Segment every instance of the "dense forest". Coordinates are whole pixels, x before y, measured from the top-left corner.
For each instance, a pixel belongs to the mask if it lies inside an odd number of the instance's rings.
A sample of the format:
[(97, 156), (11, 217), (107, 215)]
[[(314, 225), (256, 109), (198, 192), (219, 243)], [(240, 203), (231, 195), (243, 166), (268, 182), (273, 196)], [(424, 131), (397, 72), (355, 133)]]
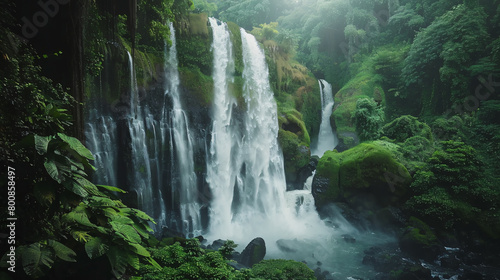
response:
[(137, 0), (120, 1), (66, 0), (16, 1), (0, 0), (0, 208), (1, 279), (454, 279), (500, 279), (500, 70), (500, 0)]

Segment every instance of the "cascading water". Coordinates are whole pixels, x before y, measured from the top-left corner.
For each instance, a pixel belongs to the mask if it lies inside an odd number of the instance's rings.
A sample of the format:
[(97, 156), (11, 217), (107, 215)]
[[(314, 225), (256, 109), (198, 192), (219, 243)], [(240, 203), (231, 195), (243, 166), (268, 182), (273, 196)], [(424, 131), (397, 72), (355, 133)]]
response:
[(219, 229), (227, 229), (231, 227), (231, 203), (228, 203), (233, 200), (235, 182), (238, 170), (233, 168), (236, 164), (234, 154), (238, 146), (238, 139), (241, 138), (237, 130), (229, 128), (236, 123), (232, 118), (233, 108), (236, 104), (235, 98), (229, 93), (228, 86), (228, 81), (234, 71), (234, 63), (232, 53), (232, 46), (228, 29), (226, 23), (222, 23), (213, 18), (209, 18), (210, 24), (213, 31), (213, 40), (212, 47), (214, 55), (214, 65), (213, 69), (214, 91), (213, 116), (212, 136), (207, 163), (207, 182), (211, 188), (213, 198), (211, 203), (210, 220), (210, 231), (215, 232)]
[(330, 124), (330, 119), (332, 111), (334, 105), (334, 101), (332, 93), (332, 86), (327, 81), (320, 79), (319, 84), (321, 97), (322, 109), (322, 118), (320, 126), (320, 130), (318, 135), (318, 139), (316, 147), (312, 150), (312, 154), (316, 155), (321, 157), (327, 150), (332, 150), (338, 145), (338, 140)]
[(117, 166), (116, 160), (117, 156), (117, 151), (115, 147), (116, 139), (116, 125), (113, 118), (108, 115), (104, 115), (95, 108), (90, 114), (89, 119), (86, 124), (84, 133), (86, 138), (86, 143), (89, 149), (93, 152), (95, 159), (94, 164), (97, 170), (94, 175), (95, 181), (105, 185), (116, 186), (117, 184), (116, 178)]
[[(170, 96), (172, 103), (172, 108), (169, 113), (170, 121), (170, 126), (169, 137), (171, 145), (172, 175), (173, 180), (171, 181), (172, 193), (172, 199), (179, 198), (180, 209), (180, 213), (182, 221), (182, 232), (187, 235), (188, 233), (201, 234), (201, 225), (200, 206), (198, 202), (197, 177), (194, 168), (193, 145), (186, 114), (182, 107), (180, 96), (180, 79), (178, 69), (178, 64), (175, 31), (172, 23), (169, 22), (171, 46), (168, 53), (167, 68), (166, 72), (169, 83), (165, 92), (166, 95)], [(167, 113), (163, 112), (163, 118), (167, 118)]]
[(129, 60), (131, 92), (130, 97), (130, 111), (128, 123), (128, 127), (131, 141), (131, 147), (132, 163), (134, 167), (134, 171), (132, 177), (132, 185), (137, 194), (138, 204), (139, 208), (156, 218), (159, 215), (155, 215), (155, 208), (153, 203), (153, 187), (152, 182), (150, 157), (148, 151), (145, 126), (154, 122), (150, 114), (146, 114), (146, 120), (144, 120), (144, 111), (139, 102), (139, 94), (133, 61), (131, 54), (127, 51)]
[(254, 37), (241, 29), (242, 50), (244, 65), (243, 75), (244, 83), (243, 88), (244, 108), (238, 108), (240, 115), (236, 119), (234, 109), (237, 103), (228, 88), (228, 81), (232, 78), (233, 66), (229, 33), (227, 25), (210, 18), (210, 23), (214, 36), (213, 46), (214, 54), (214, 101), (212, 139), (207, 165), (207, 181), (210, 186), (213, 198), (210, 205), (210, 221), (208, 239), (225, 238), (244, 245), (256, 237), (263, 237), (270, 252), (278, 252), (276, 241), (282, 238), (309, 238), (314, 231), (315, 236), (327, 235), (327, 229), (314, 209), (309, 208), (296, 212), (296, 206), (287, 204), (283, 157), (277, 140), (278, 132), (277, 108), (269, 82), (269, 76), (264, 54)]

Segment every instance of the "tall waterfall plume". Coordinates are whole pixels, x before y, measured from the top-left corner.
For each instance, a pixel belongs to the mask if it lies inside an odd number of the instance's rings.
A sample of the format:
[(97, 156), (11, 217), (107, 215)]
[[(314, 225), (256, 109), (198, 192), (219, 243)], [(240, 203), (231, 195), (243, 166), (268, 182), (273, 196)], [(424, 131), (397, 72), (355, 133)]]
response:
[(276, 249), (276, 241), (281, 238), (298, 238), (310, 235), (311, 230), (318, 232), (324, 230), (324, 225), (315, 211), (296, 211), (295, 206), (287, 203), (286, 187), (283, 156), (278, 143), (278, 132), (277, 107), (269, 81), (269, 75), (264, 53), (253, 36), (241, 29), (242, 50), (244, 66), (242, 77), (244, 81), (243, 90), (244, 105), (238, 104), (228, 88), (228, 81), (232, 80), (233, 66), (232, 49), (229, 32), (226, 24), (211, 18), (210, 23), (213, 33), (214, 67), (213, 71), (214, 85), (214, 99), (212, 137), (207, 164), (207, 180), (213, 196), (210, 206), (210, 220), (208, 238), (221, 238), (230, 239), (243, 244), (258, 236), (264, 238), (270, 249)]

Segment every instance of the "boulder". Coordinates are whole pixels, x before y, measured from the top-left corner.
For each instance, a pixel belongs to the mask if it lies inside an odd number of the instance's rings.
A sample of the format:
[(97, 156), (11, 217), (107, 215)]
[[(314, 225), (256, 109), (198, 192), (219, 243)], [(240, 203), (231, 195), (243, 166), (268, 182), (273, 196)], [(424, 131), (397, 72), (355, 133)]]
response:
[(355, 208), (362, 210), (375, 210), (389, 206), (398, 206), (407, 199), (411, 177), (406, 168), (396, 158), (391, 151), (383, 145), (384, 141), (376, 141), (374, 142), (366, 142), (341, 153), (334, 151), (327, 151), (318, 163), (316, 174), (313, 181), (312, 192), (315, 198), (316, 206), (320, 208), (328, 203), (337, 202), (344, 202)]
[(252, 267), (254, 264), (258, 263), (262, 260), (263, 260), (266, 253), (266, 247), (265, 242), (262, 238), (258, 237), (258, 238), (253, 239), (246, 247), (241, 254), (241, 259), (240, 263), (248, 267)]
[(409, 226), (405, 230), (399, 241), (399, 245), (401, 249), (401, 251), (415, 258), (423, 259), (428, 261), (432, 261), (436, 259), (440, 254), (444, 252), (444, 247), (440, 245), (439, 241), (431, 228), (426, 224), (422, 221), (412, 216), (409, 221)]

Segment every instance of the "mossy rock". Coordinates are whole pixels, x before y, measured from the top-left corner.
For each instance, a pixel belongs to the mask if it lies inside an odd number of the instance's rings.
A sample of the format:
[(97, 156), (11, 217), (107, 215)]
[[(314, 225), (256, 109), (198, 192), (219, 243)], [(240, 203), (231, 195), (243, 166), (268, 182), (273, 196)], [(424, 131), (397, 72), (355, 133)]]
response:
[(287, 182), (295, 182), (297, 178), (298, 171), (309, 163), (310, 157), (310, 151), (309, 147), (300, 140), (298, 135), (290, 131), (280, 129), (278, 133), (278, 140), (283, 153), (284, 160), (285, 174)]
[(405, 140), (414, 136), (420, 136), (425, 138), (432, 142), (433, 138), (432, 132), (429, 126), (425, 123), (421, 122), (415, 117), (409, 115), (405, 115), (398, 118), (387, 124), (383, 128), (383, 135), (398, 142), (404, 142)]
[(407, 199), (411, 177), (404, 165), (399, 162), (391, 151), (386, 148), (379, 142), (366, 142), (346, 151), (339, 153), (335, 151), (325, 153), (319, 162), (313, 186), (313, 193), (315, 196), (317, 208), (331, 202), (346, 202), (353, 207), (369, 210), (373, 210), (391, 205), (399, 205)]
[(321, 158), (318, 163), (315, 176), (313, 180), (313, 184), (312, 191), (315, 198), (315, 205), (319, 208), (329, 203), (339, 201), (341, 200), (341, 194), (339, 178), (340, 164), (340, 160), (339, 153), (335, 150), (333, 151), (326, 151)]
[(426, 224), (422, 221), (414, 217), (410, 217), (409, 224), (402, 236), (400, 237), (399, 244), (402, 252), (406, 253), (414, 257), (423, 259), (429, 261), (433, 260), (442, 252), (444, 248), (440, 244), (435, 234), (431, 228)]

